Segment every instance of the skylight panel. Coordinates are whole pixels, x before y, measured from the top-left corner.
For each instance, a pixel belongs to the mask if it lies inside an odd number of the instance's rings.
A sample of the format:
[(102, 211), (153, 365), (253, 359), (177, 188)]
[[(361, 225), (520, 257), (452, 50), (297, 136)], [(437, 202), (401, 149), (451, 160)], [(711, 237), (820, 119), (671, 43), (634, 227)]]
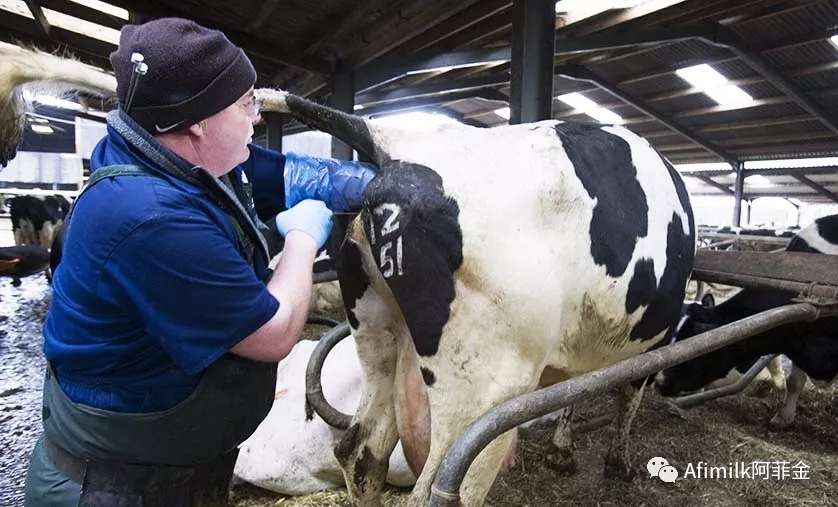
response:
[(592, 100), (576, 92), (565, 94), (555, 97), (559, 100), (572, 107), (581, 111), (591, 117), (602, 123), (613, 124), (619, 124), (623, 123), (623, 118), (617, 114), (599, 105)]
[[(53, 10), (44, 8), (42, 10), (47, 21), (50, 25), (67, 30), (110, 43), (114, 45), (118, 45), (119, 37), (119, 31), (108, 27), (106, 27)], [(30, 19), (35, 19), (26, 4), (24, 0), (0, 0), (0, 9)]]
[(128, 20), (129, 16), (128, 10), (121, 8), (99, 0), (68, 0), (70, 1), (102, 12), (122, 19)]
[(708, 96), (721, 105), (730, 105), (745, 104), (754, 100), (747, 92), (736, 86), (729, 83), (728, 79), (716, 70), (706, 64), (701, 64), (683, 68), (676, 70), (676, 74), (694, 87), (699, 89)]
[(493, 111), (494, 114), (503, 118), (507, 120), (509, 120), (511, 116), (511, 111), (509, 107), (502, 107), (504, 108), (500, 108)]

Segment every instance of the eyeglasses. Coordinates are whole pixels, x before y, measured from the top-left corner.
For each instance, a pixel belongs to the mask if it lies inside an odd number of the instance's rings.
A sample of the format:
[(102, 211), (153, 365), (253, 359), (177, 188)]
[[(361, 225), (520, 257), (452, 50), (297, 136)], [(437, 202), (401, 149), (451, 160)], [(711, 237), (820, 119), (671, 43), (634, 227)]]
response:
[(246, 97), (244, 101), (239, 104), (248, 114), (254, 117), (258, 117), (260, 114), (262, 103), (252, 94)]

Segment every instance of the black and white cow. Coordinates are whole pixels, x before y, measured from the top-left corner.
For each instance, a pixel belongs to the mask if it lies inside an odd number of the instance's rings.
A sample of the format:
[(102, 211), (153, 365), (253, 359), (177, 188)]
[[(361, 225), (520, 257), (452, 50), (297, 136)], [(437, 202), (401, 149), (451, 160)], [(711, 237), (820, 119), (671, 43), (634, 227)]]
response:
[[(381, 172), (366, 188), (363, 210), (350, 226), (341, 253), (345, 272), (340, 284), (365, 376), (364, 395), (347, 433), (336, 450), (351, 496), (359, 505), (378, 505), (388, 458), (400, 436), (412, 469), (420, 475), (410, 504), (425, 505), (436, 470), (449, 446), (469, 423), (504, 400), (535, 389), (547, 367), (555, 378), (570, 378), (651, 349), (677, 321), (695, 251), (694, 222), (687, 192), (677, 172), (645, 140), (622, 128), (577, 125), (552, 121), (487, 129), (454, 125), (423, 133), (382, 126), (274, 90), (259, 90), (264, 107), (280, 111), (338, 137), (373, 159)], [(461, 490), (462, 503), (469, 506), (482, 503), (508, 451), (514, 435), (506, 434), (487, 447), (473, 463)], [(629, 388), (623, 390), (617, 436), (605, 460), (610, 471), (625, 474), (629, 469), (625, 448), (627, 430), (640, 396)]]
[[(787, 392), (783, 405), (770, 422), (771, 426), (782, 427), (789, 425), (794, 419), (798, 399), (808, 377), (817, 385), (830, 384), (838, 374), (838, 317), (825, 317), (812, 322), (798, 322), (785, 325), (668, 369), (661, 373), (656, 381), (656, 389), (667, 397), (699, 389), (724, 376), (736, 365), (749, 363), (764, 355), (782, 354), (792, 361), (792, 369), (786, 384)], [(681, 340), (761, 312), (791, 303), (796, 294), (770, 289), (745, 289), (718, 305), (694, 304), (687, 308), (686, 317), (676, 339)], [(787, 251), (808, 252), (838, 255), (838, 214), (819, 219), (792, 238), (787, 247)]]
[(61, 195), (45, 196), (20, 195), (10, 199), (8, 204), (14, 237), (16, 245), (36, 245), (46, 249), (50, 249), (64, 218), (69, 211), (70, 205), (69, 201)]

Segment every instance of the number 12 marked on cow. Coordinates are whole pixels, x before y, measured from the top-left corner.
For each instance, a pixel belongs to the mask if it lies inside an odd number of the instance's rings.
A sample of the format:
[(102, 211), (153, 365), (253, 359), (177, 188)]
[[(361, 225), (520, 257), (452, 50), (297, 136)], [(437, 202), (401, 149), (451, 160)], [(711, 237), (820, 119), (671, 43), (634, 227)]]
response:
[[(379, 253), (379, 266), (385, 278), (390, 278), (397, 272), (399, 276), (403, 276), (403, 238), (399, 234), (395, 239), (395, 249), (393, 247), (393, 241), (386, 241), (381, 245)], [(401, 212), (401, 208), (397, 204), (391, 203), (384, 203), (375, 208), (374, 213), (377, 215), (387, 215), (381, 228), (380, 233), (382, 240), (386, 236), (399, 231), (400, 223), (397, 219)], [(375, 231), (374, 222), (371, 216), (371, 225), (370, 229), (372, 234), (371, 244), (375, 244)], [(395, 250), (395, 259), (391, 251)]]

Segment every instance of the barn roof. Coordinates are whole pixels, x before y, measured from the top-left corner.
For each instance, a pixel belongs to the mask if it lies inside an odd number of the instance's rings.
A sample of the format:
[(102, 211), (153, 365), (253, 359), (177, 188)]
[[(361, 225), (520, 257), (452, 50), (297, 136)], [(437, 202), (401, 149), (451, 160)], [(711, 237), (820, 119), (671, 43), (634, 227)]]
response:
[[(838, 0), (626, 0), (610, 2), (562, 1), (556, 17), (554, 96), (577, 92), (621, 117), (628, 128), (644, 136), (675, 164), (813, 157), (825, 158), (823, 166), (758, 169), (773, 185), (746, 185), (746, 195), (794, 195), (806, 200), (838, 201), (838, 176), (834, 157), (838, 157), (838, 49), (829, 39), (838, 24)], [(248, 0), (226, 1), (186, 0), (110, 0), (138, 20), (171, 15), (187, 17), (222, 30), (248, 52), (258, 72), (259, 86), (278, 86), (319, 101), (328, 101), (332, 73), (353, 71), (359, 115), (419, 109), (439, 111), (476, 126), (494, 126), (508, 121), (496, 111), (508, 105), (512, 35), (512, 2), (507, 0)], [(61, 28), (56, 12), (117, 29), (127, 20), (91, 8), (79, 0), (0, 0), (1, 4), (25, 5), (23, 15), (0, 10), (0, 40), (31, 43), (52, 51), (66, 51), (106, 69), (113, 44)], [(753, 98), (749, 102), (723, 106), (678, 75), (677, 69), (706, 63)], [(722, 195), (732, 192), (732, 168), (725, 171), (694, 171), (693, 193)], [(580, 109), (557, 99), (552, 102), (554, 118), (594, 121)]]

